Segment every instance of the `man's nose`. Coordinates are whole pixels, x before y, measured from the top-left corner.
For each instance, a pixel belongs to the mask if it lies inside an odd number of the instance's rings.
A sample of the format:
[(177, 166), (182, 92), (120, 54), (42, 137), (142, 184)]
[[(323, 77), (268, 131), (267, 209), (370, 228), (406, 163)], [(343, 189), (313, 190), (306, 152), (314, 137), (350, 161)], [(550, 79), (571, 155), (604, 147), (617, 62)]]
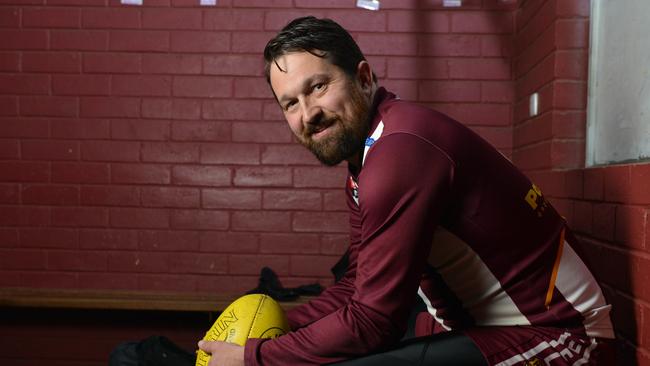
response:
[(305, 102), (301, 103), (302, 116), (304, 124), (313, 124), (318, 123), (321, 113), (322, 115), (322, 110), (318, 106)]

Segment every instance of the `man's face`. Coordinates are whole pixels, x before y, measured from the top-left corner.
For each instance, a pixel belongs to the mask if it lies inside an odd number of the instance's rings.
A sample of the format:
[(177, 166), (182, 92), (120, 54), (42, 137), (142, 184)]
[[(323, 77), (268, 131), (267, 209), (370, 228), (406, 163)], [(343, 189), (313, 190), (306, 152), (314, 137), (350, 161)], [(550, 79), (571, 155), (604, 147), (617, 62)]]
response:
[(327, 165), (335, 165), (346, 159), (354, 157), (363, 147), (369, 125), (370, 95), (364, 92), (357, 78), (351, 79), (338, 67), (332, 64), (325, 57), (318, 57), (308, 52), (294, 52), (283, 55), (276, 60), (277, 64), (271, 64), (270, 75), (271, 85), (291, 129), (302, 144), (315, 154), (320, 161)]

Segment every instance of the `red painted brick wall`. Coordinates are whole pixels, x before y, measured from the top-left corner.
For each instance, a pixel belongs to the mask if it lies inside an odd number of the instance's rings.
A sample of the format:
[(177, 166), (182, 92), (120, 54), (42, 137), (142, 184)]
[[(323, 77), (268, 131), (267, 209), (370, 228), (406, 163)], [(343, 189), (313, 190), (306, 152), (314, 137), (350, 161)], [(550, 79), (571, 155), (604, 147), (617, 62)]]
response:
[[(522, 3), (516, 14), (515, 54), (513, 59), (515, 83), (515, 96), (513, 142), (513, 161), (533, 178), (581, 238), (593, 270), (603, 286), (608, 300), (614, 305), (613, 320), (619, 343), (620, 365), (650, 365), (650, 293), (648, 283), (650, 279), (650, 194), (647, 187), (650, 183), (650, 164), (644, 163), (604, 167), (584, 168), (585, 146), (590, 0), (529, 0)], [(528, 98), (532, 92), (540, 92), (540, 114), (532, 119), (528, 115)]]
[(0, 236), (0, 286), (242, 292), (255, 286), (261, 266), (271, 266), (288, 286), (315, 281), (331, 283), (329, 270), (347, 246), (347, 216), (342, 193), (345, 167), (324, 168), (305, 150), (296, 144), (263, 78), (261, 53), (267, 40), (292, 18), (310, 14), (334, 18), (351, 31), (367, 55), (382, 83), (404, 98), (435, 106), (468, 124), (510, 156), (512, 149), (512, 40), (514, 29), (514, 7), (493, 1), (465, 1), (462, 9), (444, 9), (440, 1), (382, 1), (382, 11), (374, 12), (356, 8), (355, 1), (219, 1), (217, 7), (200, 7), (198, 0), (144, 0), (144, 6), (125, 6), (116, 1), (37, 0), (31, 1), (2, 1), (0, 7)]

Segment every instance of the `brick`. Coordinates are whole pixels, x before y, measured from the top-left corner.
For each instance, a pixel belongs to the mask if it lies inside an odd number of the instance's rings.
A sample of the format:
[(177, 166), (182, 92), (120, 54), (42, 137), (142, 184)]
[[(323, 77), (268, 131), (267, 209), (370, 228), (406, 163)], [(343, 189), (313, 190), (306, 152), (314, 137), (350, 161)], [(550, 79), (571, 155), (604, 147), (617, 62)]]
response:
[(449, 73), (451, 78), (458, 79), (483, 80), (511, 80), (511, 75), (510, 60), (501, 58), (485, 58), (465, 59), (456, 58), (449, 60)]
[(277, 210), (322, 210), (322, 201), (320, 192), (315, 191), (299, 190), (292, 189), (288, 190), (264, 190), (263, 207), (264, 209)]
[(22, 12), (22, 25), (26, 28), (79, 28), (80, 24), (81, 14), (80, 10), (76, 8), (56, 7), (50, 7), (48, 8), (24, 8)]
[(142, 54), (142, 69), (144, 73), (151, 74), (170, 74), (174, 75), (183, 74), (200, 74), (202, 70), (202, 57), (198, 55), (170, 54)]
[(512, 58), (515, 54), (513, 43), (513, 37), (509, 35), (505, 36), (495, 35), (480, 35), (481, 48), (480, 55), (484, 57), (507, 57)]
[(389, 79), (391, 80), (386, 80), (383, 84), (387, 89), (393, 92), (400, 98), (404, 100), (411, 101), (417, 101), (418, 97), (418, 88), (419, 82), (415, 80), (399, 80)]
[(245, 253), (258, 253), (258, 239), (256, 234), (248, 233), (226, 232), (211, 231), (207, 232), (201, 232), (200, 239), (200, 252), (236, 253), (240, 254)]
[(112, 94), (115, 95), (138, 96), (170, 96), (172, 88), (172, 77), (170, 76), (132, 75), (116, 75), (112, 77)]
[(175, 184), (184, 185), (207, 186), (229, 186), (231, 181), (231, 172), (230, 168), (209, 166), (194, 166), (186, 165), (184, 166), (174, 166), (172, 172), (172, 182)]
[(511, 34), (514, 30), (514, 20), (511, 12), (488, 12), (484, 11), (478, 12), (466, 12), (451, 12), (451, 33), (475, 33), (498, 34)]
[(644, 250), (645, 246), (645, 242), (647, 215), (647, 210), (642, 207), (618, 205), (616, 209), (615, 231), (614, 240), (624, 246), (633, 249), (640, 250)]
[(201, 202), (200, 190), (192, 188), (152, 187), (141, 187), (141, 195), (142, 205), (146, 207), (161, 207), (184, 208), (192, 208), (199, 207)]
[(554, 95), (553, 106), (559, 109), (578, 109), (583, 110), (586, 108), (587, 100), (587, 87), (585, 82), (569, 82), (571, 81), (564, 82), (556, 81), (553, 86), (554, 88)]
[(303, 256), (295, 255), (291, 257), (291, 265), (290, 274), (297, 276), (319, 276), (328, 277), (332, 275), (330, 270), (336, 263), (338, 259), (336, 256), (321, 256), (305, 255)]
[(514, 87), (513, 83), (509, 81), (485, 81), (481, 83), (481, 94), (482, 102), (506, 103), (510, 103), (514, 102), (515, 98)]
[(7, 28), (16, 28), (20, 27), (20, 18), (21, 16), (20, 9), (16, 7), (7, 7), (0, 10), (0, 27)]
[(339, 188), (344, 187), (347, 171), (341, 167), (303, 167), (294, 169), (294, 187)]
[(511, 113), (511, 106), (504, 104), (480, 104), (455, 103), (451, 104), (437, 104), (432, 107), (465, 124), (474, 126), (478, 125), (491, 126), (509, 126), (512, 120)]
[(202, 12), (200, 9), (158, 8), (144, 8), (142, 14), (142, 24), (143, 28), (156, 29), (168, 29), (172, 30), (183, 29), (201, 29), (202, 25)]
[(584, 169), (584, 198), (591, 200), (603, 200), (604, 194), (604, 181), (603, 170), (598, 168), (592, 168), (590, 169)]
[(275, 232), (290, 232), (291, 214), (287, 212), (273, 211), (241, 211), (232, 213), (232, 228), (236, 231), (252, 231)]
[(557, 19), (556, 10), (556, 2), (545, 2), (540, 6), (538, 6), (535, 12), (527, 13), (526, 11), (517, 13), (518, 18), (524, 15), (529, 19), (525, 23), (521, 23), (521, 20), (517, 20), (517, 24), (520, 28), (517, 36), (516, 43), (517, 49), (522, 49), (531, 44), (537, 37), (554, 24)]
[(320, 164), (313, 154), (300, 145), (295, 144), (293, 145), (269, 145), (264, 147), (262, 153), (262, 164), (268, 165), (268, 164), (291, 165), (318, 165)]
[(107, 31), (64, 30), (52, 30), (50, 33), (50, 47), (54, 50), (74, 50), (91, 51), (95, 50), (100, 51), (108, 50), (109, 37)]
[[(650, 268), (650, 261), (646, 257), (636, 256), (632, 256), (630, 259), (630, 272), (632, 292), (638, 299), (647, 302), (650, 298), (650, 291), (646, 285), (650, 279), (650, 271), (647, 269)], [(647, 335), (644, 335), (644, 341), (646, 341)]]
[[(0, 184), (0, 203), (5, 204), (20, 204), (20, 188), (18, 184)], [(4, 239), (2, 235), (5, 231), (0, 230), (0, 246), (3, 245), (2, 240)]]
[(349, 217), (348, 213), (327, 212), (295, 212), (292, 224), (293, 230), (297, 232), (312, 232), (335, 233), (343, 233), (349, 231)]
[(115, 73), (119, 74), (128, 73), (141, 73), (142, 57), (140, 54), (118, 53), (113, 52), (109, 53), (83, 53), (83, 72), (102, 73)]
[(123, 29), (140, 28), (140, 10), (136, 8), (122, 7), (112, 7), (108, 8), (84, 8), (82, 15), (82, 27), (91, 29), (95, 28), (104, 29)]
[(262, 194), (261, 190), (245, 189), (204, 189), (201, 193), (201, 206), (205, 208), (230, 209), (260, 209), (262, 206)]
[(449, 69), (448, 65), (449, 61), (445, 59), (420, 57), (389, 57), (387, 60), (387, 69), (386, 73), (389, 78), (409, 79), (449, 79)]
[(208, 120), (260, 120), (262, 115), (262, 105), (260, 102), (252, 101), (230, 100), (214, 100), (212, 101), (204, 101), (202, 105), (202, 118)]
[(185, 163), (199, 162), (199, 148), (196, 144), (182, 143), (154, 142), (143, 142), (141, 150), (142, 156), (142, 161), (149, 162), (162, 162)]
[(168, 228), (170, 223), (170, 215), (169, 211), (165, 209), (143, 208), (110, 208), (110, 223), (111, 227), (124, 228), (134, 228), (153, 229)]
[(19, 243), (18, 229), (6, 229), (2, 228), (4, 229), (0, 229), (0, 247), (7, 248), (13, 248), (18, 247)]
[(240, 76), (263, 76), (264, 64), (263, 58), (257, 55), (217, 54), (219, 55), (202, 56), (202, 66), (204, 74), (215, 75)]
[(136, 142), (108, 141), (83, 141), (81, 144), (81, 159), (88, 161), (112, 161), (119, 162), (138, 161), (140, 156), (140, 144)]
[(80, 201), (82, 205), (89, 206), (140, 206), (140, 189), (136, 187), (126, 186), (94, 186), (82, 186), (80, 192)]
[(56, 119), (51, 119), (50, 122), (51, 137), (56, 138), (81, 139), (104, 139), (109, 137), (109, 121), (102, 119), (78, 119), (58, 118)]
[(517, 53), (519, 55), (517, 59), (515, 59), (515, 75), (520, 76), (529, 70), (541, 60), (556, 50), (555, 37), (555, 24), (553, 24), (549, 27), (525, 49)]
[(52, 223), (54, 226), (77, 227), (106, 227), (109, 222), (109, 215), (106, 209), (102, 208), (77, 208), (61, 207), (52, 209)]
[[(36, 271), (22, 272), (20, 282), (22, 287), (43, 288), (64, 288), (72, 289), (76, 287), (77, 278), (77, 274), (72, 273), (45, 271), (41, 272)], [(58, 349), (62, 349), (65, 345), (60, 345)]]
[(179, 229), (208, 230), (224, 230), (228, 228), (230, 219), (228, 212), (208, 210), (173, 210), (171, 216), (171, 224), (172, 228)]
[(171, 127), (172, 140), (183, 141), (208, 141), (213, 142), (226, 141), (230, 141), (231, 137), (231, 124), (227, 122), (194, 121), (193, 121), (173, 121)]
[(259, 275), (262, 268), (267, 267), (272, 268), (275, 273), (280, 276), (288, 274), (289, 260), (288, 256), (278, 255), (247, 255), (243, 254), (241, 255), (232, 255), (229, 257), (230, 269), (229, 273), (240, 275), (244, 274), (255, 275)]
[(22, 141), (21, 152), (22, 159), (31, 160), (79, 160), (79, 145), (76, 141), (53, 140), (25, 140), (27, 141)]
[(99, 273), (85, 272), (77, 274), (78, 278), (78, 287), (82, 289), (98, 289), (121, 290), (137, 290), (138, 288), (137, 283), (139, 279), (131, 274), (107, 273)]
[(170, 257), (170, 266), (171, 272), (182, 273), (207, 274), (224, 274), (228, 273), (228, 256), (219, 254), (200, 253), (178, 253), (180, 254)]
[(13, 249), (11, 250), (0, 250), (0, 267), (4, 270), (30, 270), (45, 269), (46, 265), (46, 252), (34, 250)]
[(241, 9), (235, 8), (233, 9), (219, 9), (219, 11), (207, 12), (203, 13), (203, 29), (216, 30), (235, 30), (239, 31), (246, 30), (256, 31), (264, 29), (264, 23), (265, 13), (263, 10), (253, 9)]
[(81, 57), (78, 53), (60, 52), (53, 53), (37, 52), (25, 52), (22, 57), (21, 63), (22, 65), (22, 70), (28, 72), (51, 72), (74, 73), (80, 72), (81, 68)]
[(630, 203), (641, 204), (645, 205), (650, 204), (650, 193), (646, 183), (650, 181), (650, 164), (646, 163), (642, 163), (640, 164), (635, 164), (630, 166)]
[(320, 252), (324, 254), (338, 255), (342, 255), (346, 250), (350, 244), (350, 240), (349, 235), (331, 234), (323, 235), (321, 239), (321, 245)]
[(230, 50), (230, 35), (225, 32), (203, 32), (181, 31), (176, 31), (171, 34), (170, 49), (174, 52), (194, 52), (198, 53), (221, 52), (226, 52)]
[(333, 190), (327, 191), (323, 193), (323, 207), (325, 211), (347, 211), (348, 209), (345, 192), (342, 188), (337, 190)]
[(59, 163), (53, 162), (51, 169), (51, 178), (53, 182), (66, 183), (108, 183), (110, 179), (109, 166), (105, 164), (81, 163)]
[(175, 274), (174, 275), (160, 274), (138, 274), (138, 290), (161, 292), (195, 292), (197, 287), (197, 281), (196, 276)]
[(71, 97), (47, 96), (23, 96), (19, 98), (21, 116), (41, 116), (64, 117), (74, 117), (78, 115), (79, 107), (79, 103), (77, 98)]
[(479, 82), (471, 81), (424, 81), (419, 83), (419, 100), (422, 101), (447, 102), (477, 102), (481, 100), (481, 91)]
[(630, 202), (631, 184), (631, 174), (630, 165), (618, 165), (616, 166), (610, 166), (602, 169), (604, 182), (604, 199), (608, 202)]
[(577, 110), (579, 111), (562, 111), (554, 112), (553, 115), (552, 127), (554, 136), (560, 138), (570, 138), (585, 139), (586, 112)]
[(541, 143), (519, 149), (513, 153), (513, 163), (519, 168), (525, 171), (539, 169), (547, 169), (551, 167), (550, 154), (551, 143), (545, 142)]
[(106, 271), (108, 267), (108, 254), (100, 252), (74, 251), (51, 251), (47, 253), (47, 268), (50, 270), (77, 271), (89, 271), (93, 272)]
[(0, 74), (0, 94), (47, 94), (49, 91), (49, 78), (47, 75), (29, 74)]
[[(441, 56), (445, 57), (462, 56), (480, 56), (482, 51), (481, 46), (481, 38), (477, 35), (419, 35), (417, 41), (417, 54), (425, 56)], [(413, 44), (413, 37), (409, 35), (404, 35), (410, 39)], [(375, 42), (383, 42), (379, 39), (375, 39)], [(404, 54), (413, 54), (409, 48), (409, 52)], [(390, 52), (387, 54), (396, 54)], [(382, 37), (378, 35), (377, 37)]]
[(45, 182), (49, 181), (50, 175), (49, 163), (43, 162), (0, 162), (0, 181), (5, 182)]
[(84, 229), (79, 231), (79, 245), (80, 249), (111, 250), (134, 250), (138, 249), (138, 232), (135, 230), (98, 229)]
[(201, 118), (201, 100), (181, 99), (176, 98), (172, 100), (172, 118), (174, 119), (197, 120)]
[(123, 119), (110, 120), (110, 135), (113, 139), (126, 140), (135, 140), (139, 141), (148, 140), (168, 140), (170, 135), (170, 122), (163, 120)]
[(582, 0), (577, 0), (573, 1), (561, 1), (557, 2), (556, 7), (556, 14), (561, 17), (589, 17), (590, 13), (590, 2)]
[[(0, 116), (14, 116), (18, 115), (18, 97), (14, 96), (0, 96)], [(0, 134), (2, 133), (0, 130)]]
[(250, 144), (238, 144), (214, 143), (212, 144), (205, 144), (201, 146), (201, 163), (214, 164), (259, 164), (260, 160), (260, 153), (258, 145)]
[(319, 252), (320, 242), (317, 234), (304, 234), (292, 233), (288, 234), (282, 233), (275, 233), (271, 234), (260, 234), (260, 253), (269, 254), (315, 254)]
[(147, 230), (139, 232), (138, 240), (140, 249), (146, 251), (174, 251), (197, 252), (199, 248), (200, 233), (195, 231), (176, 231)]
[(383, 34), (363, 33), (358, 36), (357, 42), (363, 53), (367, 55), (414, 55), (418, 54), (418, 42), (416, 38), (410, 35), (404, 34)]
[(0, 139), (0, 158), (5, 159), (16, 159), (16, 160), (20, 158), (20, 145), (18, 140)]
[(564, 49), (587, 48), (589, 45), (589, 25), (588, 20), (575, 18), (573, 19), (561, 19), (556, 22), (556, 27), (555, 31), (556, 39), (556, 45), (558, 49)]
[(170, 40), (169, 32), (163, 31), (127, 30), (116, 30), (110, 32), (109, 50), (114, 51), (137, 51), (141, 52), (146, 51), (157, 51), (161, 52), (170, 50), (170, 43), (173, 44)]
[(255, 53), (259, 54), (260, 51), (264, 49), (268, 41), (275, 36), (275, 32), (261, 32), (257, 31), (253, 32), (247, 31), (241, 31), (232, 33), (232, 45), (229, 50), (235, 53)]
[(152, 164), (112, 164), (111, 169), (112, 183), (143, 184), (169, 184), (171, 179), (170, 167), (168, 165)]
[(118, 97), (83, 97), (81, 100), (81, 104), (80, 115), (83, 117), (123, 117), (130, 118), (139, 117), (140, 113), (140, 101), (138, 98)]
[(567, 51), (562, 50), (555, 52), (555, 76), (565, 79), (571, 79), (586, 80), (588, 75), (588, 55), (586, 51), (582, 50), (569, 50)]
[(46, 248), (69, 249), (78, 248), (78, 238), (77, 231), (72, 229), (46, 228), (27, 228), (19, 230), (19, 235), (22, 248)]
[(47, 226), (51, 224), (50, 209), (45, 207), (14, 206), (0, 206), (0, 225), (7, 226)]
[(553, 141), (551, 149), (551, 163), (553, 168), (558, 169), (576, 169), (583, 166), (585, 159), (584, 150), (585, 152), (584, 141), (580, 140), (581, 141)]
[(170, 261), (171, 257), (168, 253), (148, 252), (115, 252), (109, 254), (108, 261), (108, 270), (111, 272), (133, 272), (168, 273), (170, 269)]
[(269, 99), (274, 98), (270, 88), (266, 87), (266, 82), (265, 78), (260, 77), (256, 78), (247, 77), (245, 78), (236, 78), (234, 81), (234, 96), (237, 98), (249, 98), (253, 99), (260, 98)]
[(293, 135), (285, 122), (235, 122), (232, 126), (232, 139), (236, 142), (247, 142), (270, 143), (288, 143), (292, 141)]
[(74, 206), (79, 204), (79, 188), (71, 186), (47, 185), (24, 185), (21, 194), (23, 204), (46, 205), (59, 205)]
[(143, 118), (147, 118), (168, 119), (172, 117), (173, 109), (173, 105), (174, 101), (169, 98), (143, 98), (141, 106), (141, 114)]
[(279, 167), (244, 167), (235, 169), (234, 184), (237, 186), (254, 186), (267, 187), (290, 186), (292, 182), (291, 170), (289, 168)]
[(450, 20), (449, 13), (439, 12), (418, 12), (398, 10), (399, 11), (393, 11), (388, 13), (388, 20), (387, 31), (392, 32), (428, 33), (448, 33), (450, 29)]
[(610, 241), (614, 239), (616, 216), (616, 205), (607, 203), (599, 203), (593, 205), (593, 234), (598, 239)]
[(48, 35), (46, 30), (16, 30), (10, 29), (8, 30), (0, 29), (0, 37), (3, 41), (0, 45), (0, 49), (5, 50), (44, 50), (48, 48)]
[(218, 98), (231, 97), (233, 94), (233, 79), (224, 77), (200, 76), (174, 76), (173, 91), (173, 95), (179, 97), (191, 97), (214, 98)]
[(263, 120), (268, 121), (281, 121), (286, 123), (286, 120), (281, 109), (278, 104), (276, 100), (272, 102), (268, 102), (263, 104)]
[(256, 8), (258, 7), (281, 8), (289, 8), (293, 6), (293, 2), (290, 0), (233, 0), (233, 5), (236, 7), (252, 7)]

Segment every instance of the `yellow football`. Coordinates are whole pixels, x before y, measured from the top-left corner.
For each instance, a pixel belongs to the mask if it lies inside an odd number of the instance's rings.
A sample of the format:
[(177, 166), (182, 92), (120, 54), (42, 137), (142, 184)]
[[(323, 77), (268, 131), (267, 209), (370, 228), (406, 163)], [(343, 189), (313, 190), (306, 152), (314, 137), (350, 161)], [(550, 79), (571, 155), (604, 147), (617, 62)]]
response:
[[(284, 311), (277, 302), (267, 295), (257, 294), (250, 294), (239, 298), (232, 303), (224, 310), (204, 336), (203, 340), (212, 341), (223, 341), (243, 346), (249, 338), (275, 338), (285, 334), (290, 330)], [(211, 356), (202, 350), (197, 350), (196, 366), (207, 366)]]

